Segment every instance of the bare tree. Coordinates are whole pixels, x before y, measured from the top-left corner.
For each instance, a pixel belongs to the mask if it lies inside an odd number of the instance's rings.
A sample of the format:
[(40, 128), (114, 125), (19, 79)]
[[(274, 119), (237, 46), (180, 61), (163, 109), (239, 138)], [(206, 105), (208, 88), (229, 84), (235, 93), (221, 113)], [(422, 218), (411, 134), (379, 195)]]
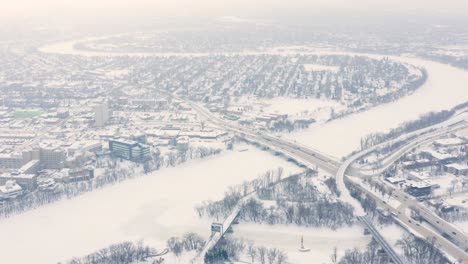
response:
[(337, 264), (338, 260), (337, 249), (337, 247), (334, 247), (333, 252), (330, 256), (330, 258), (332, 262), (332, 264)]
[(275, 248), (270, 248), (272, 249), (269, 249), (267, 253), (268, 263), (270, 264), (274, 264), (275, 261), (278, 254), (279, 254), (279, 250)]
[(254, 261), (257, 255), (257, 252), (255, 246), (254, 247), (253, 243), (249, 243), (247, 247), (247, 253), (250, 258), (251, 258), (251, 262), (254, 263)]
[(266, 264), (266, 260), (267, 248), (262, 246), (260, 247), (258, 247), (257, 252), (258, 252), (259, 260), (261, 264)]

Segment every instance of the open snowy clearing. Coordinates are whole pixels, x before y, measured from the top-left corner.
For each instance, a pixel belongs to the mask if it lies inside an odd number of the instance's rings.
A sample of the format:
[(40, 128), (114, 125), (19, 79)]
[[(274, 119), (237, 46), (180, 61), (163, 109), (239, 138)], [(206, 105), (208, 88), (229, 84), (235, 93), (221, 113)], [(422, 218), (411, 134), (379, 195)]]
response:
[(267, 114), (286, 114), (289, 116), (297, 116), (295, 117), (304, 116), (311, 116), (317, 119), (322, 119), (319, 117), (329, 118), (331, 109), (334, 109), (335, 113), (337, 111), (345, 110), (346, 106), (336, 101), (326, 99), (306, 98), (277, 97), (270, 99), (251, 97), (240, 97), (237, 103), (241, 109), (246, 106), (251, 107), (254, 115), (258, 115), (262, 113)]
[(296, 99), (279, 97), (268, 100), (258, 100), (268, 105), (264, 108), (264, 112), (271, 113), (276, 113), (292, 115), (296, 115), (306, 111), (311, 114), (322, 109), (341, 108), (346, 108), (335, 101), (324, 99)]
[[(364, 230), (361, 226), (357, 225), (350, 227), (333, 230), (326, 228), (312, 228), (295, 226), (277, 225), (273, 226), (247, 223), (242, 223), (233, 227), (234, 232), (232, 237), (240, 238), (252, 241), (257, 246), (275, 247), (283, 251), (288, 255), (288, 259), (290, 263), (299, 264), (308, 264), (312, 263), (317, 264), (326, 263), (330, 263), (330, 257), (336, 245), (339, 257), (343, 256), (346, 249), (354, 249), (352, 248), (364, 249), (370, 241), (371, 236), (364, 235)], [(301, 237), (302, 235), (304, 239), (304, 247), (309, 248), (311, 252), (299, 252)]]
[(55, 263), (72, 257), (85, 255), (93, 251), (124, 240), (135, 240), (144, 239), (146, 243), (161, 250), (165, 247), (166, 240), (172, 236), (180, 236), (187, 232), (197, 232), (204, 237), (208, 238), (210, 221), (206, 219), (199, 220), (194, 209), (195, 205), (205, 200), (214, 200), (222, 198), (226, 187), (256, 178), (267, 170), (283, 167), (285, 175), (301, 171), (298, 167), (266, 152), (244, 145), (236, 145), (236, 149), (249, 148), (249, 151), (240, 152), (236, 150), (203, 160), (192, 161), (174, 168), (163, 169), (146, 176), (127, 181), (68, 200), (64, 200), (0, 221), (0, 245), (2, 249), (2, 263)]

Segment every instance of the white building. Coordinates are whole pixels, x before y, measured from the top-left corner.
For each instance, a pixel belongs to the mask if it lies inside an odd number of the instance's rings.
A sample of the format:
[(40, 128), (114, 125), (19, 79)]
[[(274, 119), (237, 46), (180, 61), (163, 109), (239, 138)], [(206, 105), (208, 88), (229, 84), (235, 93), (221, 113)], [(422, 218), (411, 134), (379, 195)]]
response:
[(10, 180), (6, 182), (5, 185), (0, 186), (0, 199), (2, 199), (15, 198), (23, 193), (23, 190), (20, 185), (18, 185), (14, 180)]
[(97, 127), (104, 127), (107, 123), (108, 122), (110, 117), (109, 112), (108, 106), (107, 102), (104, 102), (104, 103), (94, 106), (95, 118), (95, 123)]

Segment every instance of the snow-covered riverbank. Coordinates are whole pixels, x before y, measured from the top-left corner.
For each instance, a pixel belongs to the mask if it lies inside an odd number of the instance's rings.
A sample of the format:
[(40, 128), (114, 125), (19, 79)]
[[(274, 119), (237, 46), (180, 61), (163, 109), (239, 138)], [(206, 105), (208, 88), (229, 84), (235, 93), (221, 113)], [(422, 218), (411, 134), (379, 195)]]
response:
[[(117, 242), (143, 239), (149, 244), (161, 250), (165, 246), (165, 241), (172, 236), (180, 236), (187, 232), (197, 232), (208, 238), (210, 220), (200, 220), (193, 209), (195, 205), (205, 200), (221, 199), (228, 186), (241, 183), (246, 180), (252, 180), (267, 170), (282, 166), (285, 170), (285, 175), (301, 171), (298, 167), (266, 152), (249, 147), (251, 150), (243, 152), (233, 151), (203, 160), (191, 161), (178, 167), (163, 169), (146, 176), (126, 181), (114, 186), (88, 193), (70, 200), (65, 200), (52, 204), (0, 221), (0, 246), (2, 250), (2, 263), (53, 263), (89, 253)], [(239, 144), (240, 149), (248, 147)]]

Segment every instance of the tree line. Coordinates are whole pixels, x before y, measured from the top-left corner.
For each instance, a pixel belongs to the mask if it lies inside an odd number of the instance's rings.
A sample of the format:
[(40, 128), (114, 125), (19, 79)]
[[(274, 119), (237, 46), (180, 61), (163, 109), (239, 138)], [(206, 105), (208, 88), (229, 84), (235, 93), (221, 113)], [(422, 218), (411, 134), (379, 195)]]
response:
[(104, 169), (104, 173), (90, 180), (59, 185), (57, 189), (53, 191), (43, 191), (37, 190), (18, 197), (14, 199), (6, 200), (0, 207), (0, 218), (6, 218), (16, 214), (64, 199), (70, 199), (84, 193), (103, 188), (107, 186), (116, 184), (125, 180), (143, 176), (147, 172), (159, 169), (163, 167), (176, 166), (190, 159), (204, 158), (210, 156), (219, 154), (221, 149), (201, 147), (191, 148), (182, 156), (180, 151), (175, 153), (171, 152), (162, 156), (157, 154), (153, 154), (152, 159), (143, 165), (122, 160), (106, 157), (99, 157), (96, 162), (98, 168), (100, 167)]
[(218, 244), (206, 253), (204, 260), (205, 264), (222, 264), (227, 262), (238, 261), (244, 256), (248, 258), (252, 263), (267, 264), (288, 264), (288, 257), (284, 252), (276, 248), (269, 248), (262, 246), (256, 246), (251, 242), (246, 242), (243, 240), (226, 237), (222, 237)]

